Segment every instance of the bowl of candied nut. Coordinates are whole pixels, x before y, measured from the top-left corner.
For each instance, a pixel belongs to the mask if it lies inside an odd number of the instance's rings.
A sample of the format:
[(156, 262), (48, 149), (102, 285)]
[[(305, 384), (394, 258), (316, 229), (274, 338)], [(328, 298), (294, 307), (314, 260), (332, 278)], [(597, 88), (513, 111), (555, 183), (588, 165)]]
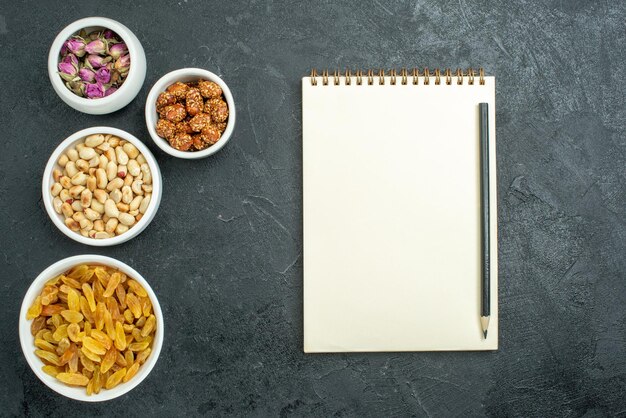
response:
[(215, 153), (224, 147), (232, 135), (234, 129), (236, 115), (234, 101), (229, 88), (221, 78), (209, 71), (195, 68), (185, 68), (168, 73), (155, 83), (147, 98), (145, 112), (147, 128), (155, 144), (165, 152), (175, 157), (187, 159), (197, 159), (206, 157)]
[(95, 402), (108, 400), (121, 396), (135, 387), (147, 377), (156, 363), (162, 347), (164, 332), (163, 315), (155, 294), (145, 279), (136, 271), (127, 265), (113, 258), (96, 255), (80, 255), (61, 260), (47, 268), (33, 281), (24, 298), (20, 312), (19, 329), (21, 347), (29, 365), (40, 380), (57, 393), (76, 400)]
[(147, 147), (138, 139), (125, 131), (108, 127), (94, 127), (79, 131), (64, 140), (52, 154), (45, 168), (42, 184), (43, 203), (49, 216), (58, 229), (70, 238), (87, 245), (100, 246), (114, 245), (127, 241), (142, 232), (153, 219), (160, 204), (162, 188), (161, 174), (157, 162)]

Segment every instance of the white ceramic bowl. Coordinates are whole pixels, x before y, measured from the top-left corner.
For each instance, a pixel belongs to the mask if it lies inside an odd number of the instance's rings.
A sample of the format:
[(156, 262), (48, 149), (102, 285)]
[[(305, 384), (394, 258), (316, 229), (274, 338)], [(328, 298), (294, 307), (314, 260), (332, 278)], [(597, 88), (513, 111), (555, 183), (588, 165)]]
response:
[[(134, 269), (122, 262), (112, 258), (98, 255), (78, 255), (61, 260), (48, 267), (33, 281), (25, 296), (21, 307), (19, 321), (19, 333), (22, 350), (30, 367), (40, 380), (50, 388), (60, 394), (76, 400), (92, 402), (106, 401), (120, 396), (130, 391), (145, 379), (151, 371), (157, 361), (162, 347), (164, 336), (164, 326), (163, 315), (156, 295), (146, 280)], [(99, 394), (87, 395), (84, 387), (74, 387), (66, 385), (42, 371), (41, 368), (45, 365), (40, 358), (34, 354), (35, 348), (34, 339), (30, 331), (31, 321), (26, 319), (27, 311), (36, 297), (42, 290), (46, 281), (53, 278), (75, 266), (86, 263), (110, 266), (118, 269), (141, 284), (148, 294), (153, 307), (153, 312), (156, 318), (157, 325), (151, 353), (144, 364), (140, 366), (136, 375), (126, 383), (122, 383), (110, 390), (102, 389)]]
[[(64, 102), (73, 108), (83, 113), (100, 115), (111, 113), (122, 108), (128, 104), (137, 96), (144, 82), (146, 73), (146, 59), (144, 50), (137, 37), (125, 26), (114, 20), (102, 17), (88, 17), (74, 22), (63, 29), (56, 37), (50, 49), (48, 60), (48, 71), (50, 80), (55, 91)], [(109, 96), (97, 99), (89, 99), (77, 96), (67, 88), (59, 75), (57, 66), (59, 62), (61, 48), (67, 39), (76, 34), (82, 29), (90, 31), (104, 28), (110, 29), (119, 35), (126, 44), (130, 55), (130, 67), (129, 72), (124, 82), (119, 89)]]
[[(142, 232), (154, 218), (160, 204), (162, 193), (162, 179), (160, 170), (156, 160), (148, 148), (136, 137), (122, 130), (110, 127), (92, 127), (77, 132), (65, 139), (53, 152), (45, 168), (42, 183), (42, 189), (43, 203), (50, 218), (60, 231), (70, 238), (83, 244), (95, 246), (112, 246), (128, 241)], [(153, 190), (150, 203), (143, 217), (125, 233), (114, 237), (102, 239), (96, 239), (82, 236), (79, 232), (72, 231), (64, 223), (65, 217), (54, 210), (53, 203), (54, 198), (49, 191), (54, 183), (52, 173), (55, 168), (62, 169), (58, 164), (59, 158), (69, 147), (81, 142), (87, 135), (100, 134), (112, 134), (128, 141), (137, 147), (140, 152), (145, 158), (151, 170)]]
[[(226, 145), (232, 135), (235, 126), (236, 118), (236, 113), (234, 101), (230, 90), (224, 81), (214, 73), (203, 69), (193, 68), (183, 68), (166, 74), (157, 81), (149, 92), (146, 102), (145, 115), (148, 130), (155, 144), (165, 152), (175, 157), (186, 159), (197, 159), (204, 158), (216, 153)], [(226, 128), (218, 142), (204, 150), (189, 152), (177, 150), (170, 146), (169, 142), (165, 139), (156, 134), (156, 124), (159, 118), (156, 108), (156, 101), (159, 95), (166, 90), (166, 88), (175, 82), (179, 81), (183, 82), (196, 81), (201, 79), (212, 81), (216, 83), (222, 88), (225, 99), (229, 108), (229, 116)]]

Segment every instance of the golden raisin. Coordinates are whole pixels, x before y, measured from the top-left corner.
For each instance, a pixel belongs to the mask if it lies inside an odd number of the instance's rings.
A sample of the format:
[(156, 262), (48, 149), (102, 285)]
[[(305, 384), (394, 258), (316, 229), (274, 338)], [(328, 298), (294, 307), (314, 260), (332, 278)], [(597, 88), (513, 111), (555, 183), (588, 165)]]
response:
[(35, 318), (42, 314), (42, 309), (41, 296), (37, 296), (35, 300), (27, 312), (27, 320), (30, 320)]
[(85, 376), (78, 373), (58, 373), (56, 376), (57, 379), (66, 384), (76, 386), (86, 386), (90, 380)]
[(106, 389), (110, 389), (118, 385), (122, 379), (125, 375), (127, 370), (126, 368), (122, 368), (111, 375), (107, 380), (105, 385)]

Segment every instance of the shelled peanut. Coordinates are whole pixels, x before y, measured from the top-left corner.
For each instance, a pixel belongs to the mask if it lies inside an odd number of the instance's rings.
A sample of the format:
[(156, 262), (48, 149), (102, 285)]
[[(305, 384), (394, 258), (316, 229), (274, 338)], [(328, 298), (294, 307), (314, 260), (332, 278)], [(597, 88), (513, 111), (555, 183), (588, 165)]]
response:
[(152, 174), (145, 158), (133, 144), (116, 136), (100, 134), (86, 136), (83, 142), (69, 148), (58, 160), (58, 167), (53, 170), (53, 184), (50, 191), (53, 198), (54, 210), (65, 217), (65, 225), (72, 230), (86, 237), (98, 239), (108, 238), (123, 234), (135, 225), (144, 215), (151, 201), (152, 189)]
[(96, 265), (80, 265), (48, 281), (27, 312), (27, 319), (32, 320), (31, 333), (34, 337), (35, 353), (45, 364), (41, 370), (68, 385), (86, 387), (87, 394), (99, 393), (102, 388), (110, 389), (133, 378), (151, 353), (157, 325), (148, 294), (140, 284), (114, 268)]

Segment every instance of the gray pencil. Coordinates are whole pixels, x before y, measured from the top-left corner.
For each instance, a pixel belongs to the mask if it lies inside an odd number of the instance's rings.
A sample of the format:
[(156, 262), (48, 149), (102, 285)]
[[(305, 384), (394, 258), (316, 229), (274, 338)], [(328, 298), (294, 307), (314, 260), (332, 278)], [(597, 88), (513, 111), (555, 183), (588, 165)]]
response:
[(481, 324), (484, 338), (486, 339), (490, 318), (490, 238), (489, 183), (489, 134), (488, 103), (479, 103), (479, 110), (480, 132), (480, 158), (481, 174), (480, 178), (481, 188), (481, 254), (482, 258), (481, 291)]

